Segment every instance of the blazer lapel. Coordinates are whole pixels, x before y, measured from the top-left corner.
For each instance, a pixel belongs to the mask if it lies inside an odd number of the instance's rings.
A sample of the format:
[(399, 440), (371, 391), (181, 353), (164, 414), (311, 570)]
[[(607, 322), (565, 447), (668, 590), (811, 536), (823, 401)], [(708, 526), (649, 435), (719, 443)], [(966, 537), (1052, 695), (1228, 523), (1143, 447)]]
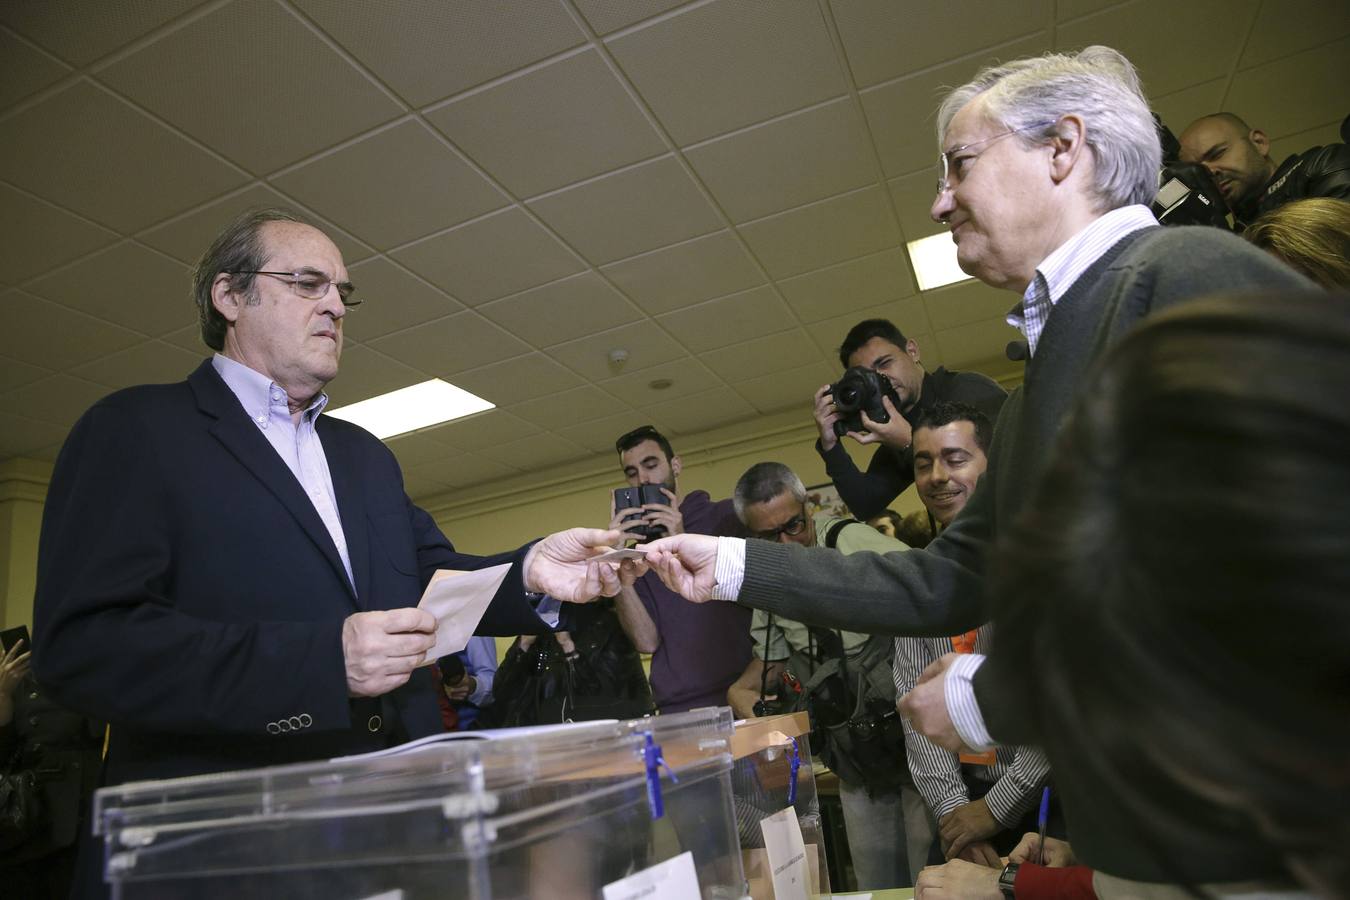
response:
[(369, 536), (360, 462), (356, 457), (354, 442), (341, 440), (337, 433), (329, 427), (328, 418), (320, 416), (317, 423), (317, 430), (327, 459), (356, 587), (356, 600), (363, 610), (369, 608), (365, 600), (370, 594)]
[(199, 409), (215, 420), (209, 427), (211, 434), (235, 456), (246, 470), (268, 488), (328, 561), (354, 602), (356, 596), (336, 547), (325, 525), (295, 476), (256, 427), (208, 359), (187, 379), (196, 394)]

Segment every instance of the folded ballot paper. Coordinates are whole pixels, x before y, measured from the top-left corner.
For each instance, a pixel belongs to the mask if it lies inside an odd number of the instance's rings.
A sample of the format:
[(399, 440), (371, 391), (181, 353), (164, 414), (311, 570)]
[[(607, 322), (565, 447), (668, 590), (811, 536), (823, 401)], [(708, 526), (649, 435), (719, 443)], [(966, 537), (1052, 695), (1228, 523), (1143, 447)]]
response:
[(427, 664), (447, 655), (464, 649), (512, 566), (508, 563), (472, 571), (436, 570), (417, 606), (433, 614), (438, 624), (435, 644), (426, 657)]

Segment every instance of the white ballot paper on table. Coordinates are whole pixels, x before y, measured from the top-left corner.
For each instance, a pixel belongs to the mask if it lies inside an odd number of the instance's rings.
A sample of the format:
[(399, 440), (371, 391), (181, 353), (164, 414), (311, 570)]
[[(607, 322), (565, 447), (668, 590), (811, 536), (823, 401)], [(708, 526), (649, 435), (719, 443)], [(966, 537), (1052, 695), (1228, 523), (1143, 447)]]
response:
[(766, 851), (772, 875), (772, 883), (776, 900), (808, 900), (810, 893), (809, 870), (804, 842), (796, 811), (792, 806), (762, 820), (761, 825)]
[(505, 578), (512, 564), (508, 563), (472, 571), (438, 570), (434, 573), (417, 607), (432, 613), (438, 624), (435, 645), (428, 653), (424, 664), (429, 664), (442, 657), (464, 649)]
[(698, 900), (701, 896), (691, 852), (687, 851), (671, 859), (604, 886), (602, 890), (604, 900)]

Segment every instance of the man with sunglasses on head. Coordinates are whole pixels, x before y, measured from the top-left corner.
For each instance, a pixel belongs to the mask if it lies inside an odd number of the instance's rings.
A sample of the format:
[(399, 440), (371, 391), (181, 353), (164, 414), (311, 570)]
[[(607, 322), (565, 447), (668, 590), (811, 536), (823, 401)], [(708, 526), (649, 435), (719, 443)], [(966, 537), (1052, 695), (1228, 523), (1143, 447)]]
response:
[[(811, 626), (756, 610), (751, 626), (755, 656), (727, 693), (727, 701), (741, 718), (805, 709), (812, 715), (812, 750), (838, 777), (848, 844), (858, 891), (909, 886), (924, 864), (935, 826), (906, 771), (904, 736), (894, 709), (896, 693), (892, 679), (892, 638)], [(739, 478), (733, 497), (738, 518), (754, 538), (808, 547), (829, 547), (846, 554), (865, 550), (880, 553), (907, 549), (905, 544), (861, 521), (808, 511), (806, 490), (800, 478), (785, 464), (764, 461), (751, 467)]]
[[(478, 627), (486, 635), (538, 633), (551, 627), (535, 612), (536, 591), (560, 600), (585, 601), (620, 588), (612, 564), (587, 562), (619, 535), (596, 529), (573, 529), (492, 557), (458, 554), (428, 514), (409, 501), (395, 457), (383, 443), (356, 425), (323, 415), (326, 383), (337, 375), (346, 314), (359, 302), (338, 249), (324, 233), (285, 210), (260, 210), (236, 217), (211, 244), (193, 275), (203, 342), (216, 353), (180, 383), (131, 387), (100, 400), (75, 424), (56, 462), (43, 515), (35, 601), (35, 666), (37, 678), (61, 704), (111, 723), (102, 783), (115, 784), (321, 759), (375, 750), (442, 730), (428, 653), (438, 624), (417, 602), (435, 570), (511, 566)], [(80, 896), (99, 896), (98, 852), (83, 853)]]
[[(1311, 287), (1311, 283), (1230, 233), (1204, 226), (1161, 228), (1149, 211), (1161, 164), (1161, 146), (1136, 71), (1126, 58), (1110, 48), (1094, 46), (1075, 53), (1054, 53), (991, 67), (949, 94), (938, 112), (939, 178), (931, 215), (950, 227), (961, 269), (989, 284), (1020, 295), (1008, 321), (1025, 334), (1029, 352), (1024, 382), (1000, 413), (982, 486), (955, 521), (923, 550), (845, 556), (817, 549), (724, 538), (715, 541), (687, 535), (656, 542), (647, 559), (684, 597), (733, 600), (805, 621), (896, 635), (939, 637), (962, 633), (1000, 615), (997, 603), (985, 609), (988, 550), (1028, 504), (1080, 385), (1097, 360), (1141, 319), (1156, 311), (1215, 292)], [(1095, 803), (1089, 786), (1064, 784), (1060, 794), (1080, 859), (1115, 876), (1140, 881), (1229, 881), (1270, 876), (1272, 860), (1243, 840), (1209, 833), (1187, 811), (1168, 839), (1191, 850), (1186, 872), (1158, 866), (1149, 837), (1123, 827), (1110, 804)], [(917, 730), (948, 750), (984, 752), (995, 745), (1027, 742), (1028, 706), (1041, 698), (1015, 695), (990, 675), (981, 653), (945, 655), (922, 673), (915, 689), (900, 702)]]
[[(663, 713), (679, 712), (700, 707), (725, 705), (726, 691), (750, 660), (750, 610), (731, 604), (693, 604), (672, 591), (653, 573), (648, 573), (632, 582), (625, 578), (615, 603), (622, 628), (639, 651), (652, 654), (650, 680), (654, 704)], [(629, 539), (644, 540), (646, 534), (631, 531), (636, 528), (660, 529), (669, 535), (684, 534), (729, 535), (742, 533), (731, 500), (713, 501), (707, 491), (697, 490), (681, 496), (679, 486), (682, 462), (667, 438), (651, 425), (644, 425), (617, 438), (616, 447), (625, 479), (630, 487), (657, 486), (666, 502), (645, 504), (639, 508), (616, 509), (609, 527)]]

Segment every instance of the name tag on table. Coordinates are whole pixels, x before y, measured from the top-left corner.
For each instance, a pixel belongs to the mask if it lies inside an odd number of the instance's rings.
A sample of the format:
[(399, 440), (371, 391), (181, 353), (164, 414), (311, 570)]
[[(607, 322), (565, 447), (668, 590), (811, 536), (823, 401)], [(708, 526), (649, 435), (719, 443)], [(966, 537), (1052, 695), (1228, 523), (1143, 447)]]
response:
[(687, 851), (671, 859), (604, 886), (602, 890), (603, 900), (698, 900), (701, 896), (691, 852)]

